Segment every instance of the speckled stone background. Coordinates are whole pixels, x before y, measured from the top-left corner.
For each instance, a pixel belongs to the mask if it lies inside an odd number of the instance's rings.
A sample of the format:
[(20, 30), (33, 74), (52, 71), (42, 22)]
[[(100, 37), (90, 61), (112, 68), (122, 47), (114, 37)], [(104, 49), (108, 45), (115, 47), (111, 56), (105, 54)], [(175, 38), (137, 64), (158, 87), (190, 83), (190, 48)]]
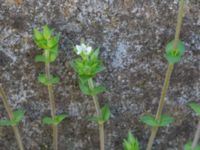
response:
[[(18, 0), (18, 5), (12, 0), (0, 0), (0, 83), (2, 83), (8, 96), (13, 109), (22, 108), (26, 110), (26, 116), (20, 125), (20, 129), (26, 149), (27, 150), (51, 150), (51, 128), (47, 126), (42, 125), (40, 120), (43, 116), (50, 115), (49, 103), (47, 89), (36, 80), (38, 74), (44, 71), (44, 67), (42, 63), (35, 63), (34, 60), (35, 55), (41, 52), (34, 44), (32, 38), (32, 31), (34, 27), (40, 28), (46, 23), (57, 32), (61, 32), (60, 49), (60, 55), (56, 62), (52, 64), (51, 69), (52, 74), (57, 74), (63, 82), (55, 86), (57, 114), (66, 112), (70, 115), (59, 127), (59, 150), (98, 150), (98, 130), (96, 125), (86, 120), (85, 118), (95, 113), (94, 106), (90, 97), (87, 97), (80, 93), (76, 75), (68, 63), (76, 57), (72, 50), (73, 45), (80, 43), (81, 38), (94, 47), (100, 47), (100, 51), (101, 57), (107, 69), (98, 75), (96, 81), (103, 84), (108, 90), (106, 93), (99, 95), (99, 100), (101, 105), (106, 103), (110, 106), (112, 114), (110, 120), (106, 125), (106, 150), (122, 150), (122, 140), (126, 137), (128, 130), (131, 130), (141, 143), (141, 149), (145, 148), (150, 133), (150, 129), (139, 121), (139, 117), (145, 113), (151, 113), (155, 114), (158, 103), (165, 72), (167, 67), (167, 62), (163, 56), (166, 43), (173, 39), (175, 29), (178, 5), (178, 0), (59, 0)], [(197, 121), (197, 118), (186, 105), (188, 101), (200, 101), (200, 0), (191, 0), (187, 2), (183, 27), (181, 33), (181, 38), (185, 43), (187, 50), (181, 62), (175, 65), (168, 93), (164, 112), (176, 118), (176, 122), (168, 127), (159, 130), (154, 146), (154, 150), (182, 150), (185, 142), (192, 139)], [(5, 127), (0, 129), (0, 150), (17, 150), (18, 148), (11, 128)], [(0, 102), (0, 117), (6, 117), (7, 115), (1, 101)]]

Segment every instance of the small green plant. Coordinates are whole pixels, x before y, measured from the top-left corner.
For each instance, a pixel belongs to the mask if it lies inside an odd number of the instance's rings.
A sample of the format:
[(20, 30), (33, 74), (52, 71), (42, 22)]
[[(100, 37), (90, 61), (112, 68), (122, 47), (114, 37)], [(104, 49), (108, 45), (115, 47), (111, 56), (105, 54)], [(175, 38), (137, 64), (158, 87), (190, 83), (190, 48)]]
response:
[[(184, 150), (200, 150), (200, 145), (198, 145), (198, 143), (200, 136), (200, 118), (199, 117), (199, 122), (198, 123), (197, 128), (194, 139), (193, 138), (193, 142), (189, 142), (184, 146)], [(190, 102), (192, 103), (189, 103), (190, 108), (195, 112), (197, 116), (200, 117), (200, 106), (199, 104), (195, 102)]]
[(13, 129), (18, 145), (20, 150), (24, 150), (24, 148), (18, 127), (17, 127), (19, 123), (24, 117), (24, 113), (26, 112), (20, 109), (16, 111), (12, 111), (12, 110), (9, 105), (7, 96), (6, 95), (0, 83), (0, 97), (1, 97), (5, 108), (8, 114), (9, 118), (10, 119), (1, 119), (0, 122), (0, 126), (11, 126)]
[(86, 45), (82, 43), (81, 45), (77, 45), (74, 49), (77, 55), (80, 55), (80, 57), (76, 59), (71, 62), (71, 65), (79, 77), (79, 86), (83, 94), (90, 96), (92, 96), (95, 107), (96, 112), (96, 116), (90, 118), (90, 120), (97, 122), (99, 126), (100, 146), (100, 150), (104, 150), (104, 123), (108, 120), (110, 115), (110, 111), (108, 105), (106, 105), (101, 108), (100, 107), (97, 95), (105, 91), (107, 89), (101, 85), (96, 84), (98, 83), (94, 83), (93, 79), (96, 75), (98, 73), (104, 70), (105, 69), (100, 59), (99, 58), (99, 49), (93, 50), (92, 47)]
[(34, 38), (33, 38), (35, 42), (38, 47), (44, 50), (42, 54), (35, 57), (35, 61), (37, 62), (41, 62), (45, 64), (45, 73), (39, 75), (38, 77), (38, 81), (44, 85), (47, 86), (48, 90), (49, 97), (51, 109), (51, 117), (47, 117), (43, 118), (43, 123), (48, 125), (52, 125), (53, 129), (53, 149), (56, 150), (58, 149), (58, 132), (57, 125), (67, 116), (62, 114), (60, 115), (56, 115), (56, 111), (55, 100), (53, 92), (53, 85), (54, 85), (60, 82), (59, 77), (51, 75), (50, 72), (50, 63), (54, 62), (56, 59), (58, 55), (58, 47), (60, 34), (55, 35), (53, 34), (53, 30), (49, 29), (49, 28), (46, 24), (43, 28), (43, 31), (41, 32), (36, 29), (34, 29)]
[(146, 150), (151, 150), (153, 143), (157, 133), (159, 127), (161, 127), (166, 126), (174, 121), (175, 120), (171, 117), (166, 115), (162, 115), (163, 108), (165, 103), (165, 99), (169, 85), (170, 80), (172, 72), (173, 72), (174, 64), (179, 62), (184, 53), (185, 49), (183, 42), (179, 40), (180, 34), (180, 32), (184, 14), (185, 1), (184, 0), (180, 0), (179, 3), (179, 10), (176, 29), (175, 39), (167, 44), (166, 49), (165, 58), (167, 59), (168, 63), (168, 67), (165, 78), (164, 84), (162, 90), (158, 108), (157, 111), (156, 116), (154, 117), (150, 115), (145, 115), (141, 117), (141, 121), (142, 121), (146, 124), (152, 127), (151, 132), (151, 134), (148, 141), (147, 148)]
[(124, 150), (140, 150), (140, 148), (138, 140), (134, 137), (130, 131), (129, 130), (127, 139), (124, 139), (123, 144), (123, 146)]

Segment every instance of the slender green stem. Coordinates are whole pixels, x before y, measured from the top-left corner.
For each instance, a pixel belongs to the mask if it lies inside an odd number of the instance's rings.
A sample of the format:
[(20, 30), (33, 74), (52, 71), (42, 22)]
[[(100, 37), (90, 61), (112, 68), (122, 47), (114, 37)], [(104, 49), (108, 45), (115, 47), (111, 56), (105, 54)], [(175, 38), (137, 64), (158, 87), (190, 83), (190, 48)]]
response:
[[(169, 64), (168, 68), (166, 73), (165, 80), (162, 90), (160, 99), (158, 108), (156, 116), (156, 120), (159, 120), (162, 113), (163, 108), (165, 103), (165, 99), (168, 87), (169, 87), (169, 83), (170, 79), (174, 66), (173, 64)], [(148, 142), (147, 149), (147, 150), (151, 150), (153, 143), (154, 140), (158, 130), (158, 127), (153, 127), (151, 131), (151, 135)]]
[(185, 14), (185, 0), (180, 0), (179, 5), (179, 11), (177, 20), (176, 31), (174, 43), (173, 47), (176, 48), (179, 41), (180, 33), (183, 20), (183, 18)]
[[(0, 97), (2, 97), (3, 103), (6, 110), (11, 121), (13, 118), (13, 114), (12, 110), (9, 105), (7, 96), (6, 95), (1, 85), (0, 83)], [(22, 138), (21, 138), (19, 130), (17, 126), (12, 126), (15, 136), (16, 139), (20, 150), (24, 150), (24, 147), (22, 143)]]
[[(98, 116), (101, 114), (100, 109), (100, 107), (97, 96), (95, 95), (96, 96), (92, 96), (95, 107), (97, 115)], [(94, 88), (94, 84), (92, 79), (89, 79), (88, 82), (89, 87), (92, 89)]]
[[(47, 86), (48, 88), (48, 93), (50, 102), (51, 114), (52, 118), (54, 118), (56, 113), (55, 100), (53, 92), (53, 87), (51, 84)], [(58, 150), (58, 132), (57, 125), (52, 125), (53, 135), (53, 148), (54, 150)], [(45, 72), (48, 79), (52, 78), (51, 77), (50, 70), (50, 65), (49, 63), (45, 63)], [(48, 51), (45, 51), (45, 54), (48, 59), (49, 54)]]
[(200, 119), (199, 119), (197, 128), (194, 139), (192, 145), (192, 150), (195, 150), (195, 148), (199, 140), (200, 136)]
[[(161, 116), (165, 102), (165, 100), (166, 94), (168, 89), (171, 76), (171, 75), (173, 71), (174, 66), (173, 64), (169, 64), (168, 67), (165, 78), (164, 84), (162, 90), (160, 99), (158, 109), (156, 115), (156, 120), (159, 120)], [(183, 20), (184, 14), (185, 1), (184, 0), (180, 0), (179, 6), (179, 10), (178, 15), (176, 29), (175, 39), (173, 45), (174, 43), (173, 48), (175, 49), (177, 47), (179, 40), (181, 28)], [(151, 150), (152, 146), (158, 130), (158, 127), (152, 127), (151, 131), (151, 135), (150, 135), (148, 143), (147, 148), (146, 150)]]
[(100, 150), (104, 150), (105, 148), (105, 144), (104, 146), (105, 141), (104, 130), (104, 123), (100, 124), (99, 125), (99, 130), (100, 144)]
[[(104, 135), (104, 123), (99, 123), (99, 132), (100, 146), (100, 150), (104, 150), (105, 149), (104, 138), (105, 138)], [(101, 115), (101, 111), (97, 96), (95, 95), (96, 96), (92, 96), (96, 111), (98, 117), (99, 116)], [(89, 87), (92, 89), (94, 88), (94, 84), (92, 79), (89, 79), (88, 82)]]

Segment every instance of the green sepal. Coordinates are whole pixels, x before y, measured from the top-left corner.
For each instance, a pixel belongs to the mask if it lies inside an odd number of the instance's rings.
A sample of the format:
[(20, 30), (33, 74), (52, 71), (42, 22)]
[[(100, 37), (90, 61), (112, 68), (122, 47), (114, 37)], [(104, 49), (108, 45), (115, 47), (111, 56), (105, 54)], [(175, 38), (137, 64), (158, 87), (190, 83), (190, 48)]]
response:
[(198, 115), (200, 115), (200, 105), (197, 103), (195, 102), (191, 102), (188, 104), (193, 111)]
[(123, 146), (124, 150), (140, 150), (140, 148), (138, 140), (134, 137), (130, 131), (129, 130), (127, 139), (124, 139), (123, 142)]
[(72, 67), (75, 71), (76, 72), (77, 72), (79, 76), (84, 77), (91, 78), (93, 77), (98, 73), (104, 70), (105, 68), (102, 64), (102, 63), (98, 57), (99, 51), (98, 49), (94, 51), (88, 56), (88, 55), (83, 57), (83, 56), (80, 58), (78, 58), (74, 60), (70, 63)]
[(146, 124), (153, 127), (163, 127), (168, 125), (173, 122), (174, 122), (174, 118), (167, 115), (161, 115), (160, 120), (156, 120), (155, 117), (154, 117), (150, 115), (145, 115), (141, 117), (141, 121)]
[(183, 56), (183, 55), (185, 51), (185, 47), (183, 42), (181, 41), (179, 41), (176, 48), (174, 50), (174, 46), (173, 43), (174, 45), (174, 40), (170, 42), (169, 42), (166, 47), (166, 50), (165, 57), (167, 60), (169, 64), (174, 64), (180, 61), (182, 56)]
[[(192, 150), (192, 142), (188, 142), (188, 143), (184, 145), (184, 150)], [(197, 146), (193, 149), (196, 150), (200, 150), (200, 145), (195, 145)]]
[(44, 125), (45, 124), (52, 125), (57, 125), (63, 121), (67, 116), (66, 114), (60, 114), (62, 115), (57, 115), (53, 118), (49, 117), (44, 117), (42, 121)]
[(49, 80), (45, 74), (40, 74), (38, 77), (38, 81), (43, 84), (47, 86), (48, 85), (56, 84), (60, 82), (60, 81), (59, 77), (53, 76), (49, 77), (51, 78)]

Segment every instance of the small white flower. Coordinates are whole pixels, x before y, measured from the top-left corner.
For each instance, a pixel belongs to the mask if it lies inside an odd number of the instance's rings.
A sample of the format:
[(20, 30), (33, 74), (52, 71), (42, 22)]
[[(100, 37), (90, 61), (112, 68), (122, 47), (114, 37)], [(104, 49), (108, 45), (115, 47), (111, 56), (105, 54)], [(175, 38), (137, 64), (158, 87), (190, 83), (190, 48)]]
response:
[(91, 53), (92, 49), (92, 47), (88, 46), (83, 43), (80, 45), (76, 45), (76, 51), (77, 55), (81, 55), (79, 54), (83, 53), (87, 55), (89, 55)]

